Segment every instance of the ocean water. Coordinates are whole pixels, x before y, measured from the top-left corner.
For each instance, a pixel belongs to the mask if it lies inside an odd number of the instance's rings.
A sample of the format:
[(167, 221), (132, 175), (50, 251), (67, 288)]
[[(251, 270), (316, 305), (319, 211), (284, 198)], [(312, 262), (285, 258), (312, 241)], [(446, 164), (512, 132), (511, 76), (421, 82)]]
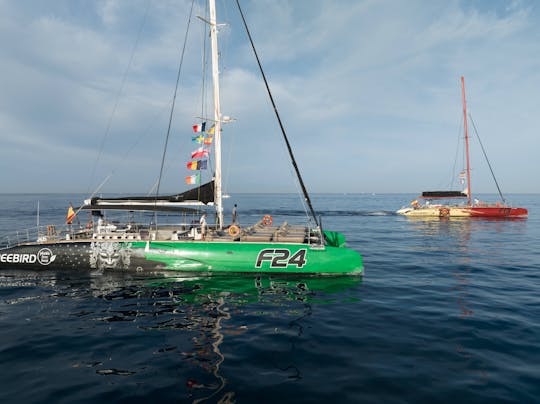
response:
[[(0, 403), (186, 402), (221, 403), (283, 402), (390, 403), (457, 403), (540, 402), (540, 195), (511, 195), (506, 198), (529, 209), (528, 220), (412, 220), (392, 213), (416, 195), (313, 195), (313, 202), (326, 228), (344, 232), (349, 246), (364, 255), (365, 277), (322, 278), (262, 276), (186, 278), (115, 273), (0, 271)], [(0, 195), (0, 233), (36, 225), (36, 205), (40, 201), (40, 223), (63, 222), (68, 202), (79, 203), (74, 195)], [(304, 222), (305, 216), (297, 195), (234, 195), (225, 202), (228, 216), (233, 203), (238, 203), (240, 223), (254, 222), (270, 212), (276, 221)]]

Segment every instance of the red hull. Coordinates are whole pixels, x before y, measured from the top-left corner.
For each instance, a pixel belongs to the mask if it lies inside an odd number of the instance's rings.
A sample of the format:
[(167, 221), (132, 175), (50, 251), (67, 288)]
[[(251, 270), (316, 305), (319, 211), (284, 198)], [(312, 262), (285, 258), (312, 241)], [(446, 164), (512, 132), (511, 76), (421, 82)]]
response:
[(470, 213), (471, 217), (501, 217), (499, 218), (508, 217), (513, 217), (517, 218), (522, 217), (527, 217), (528, 213), (527, 209), (521, 208), (515, 208), (502, 206), (498, 207), (494, 206), (488, 207), (474, 207), (466, 208)]

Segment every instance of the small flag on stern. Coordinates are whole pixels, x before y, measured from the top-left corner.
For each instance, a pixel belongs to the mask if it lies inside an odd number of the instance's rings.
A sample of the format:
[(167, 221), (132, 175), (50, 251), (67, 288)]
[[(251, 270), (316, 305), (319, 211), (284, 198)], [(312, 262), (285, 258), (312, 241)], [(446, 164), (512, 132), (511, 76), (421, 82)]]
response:
[(205, 132), (206, 122), (204, 122), (200, 124), (193, 125), (193, 131), (196, 132)]
[(196, 161), (192, 161), (187, 163), (187, 169), (192, 170), (200, 170), (207, 169), (207, 161), (205, 160), (198, 160)]
[(66, 224), (72, 224), (72, 222), (76, 215), (72, 206), (71, 203), (70, 203), (66, 217)]
[(208, 157), (209, 152), (207, 151), (209, 150), (202, 148), (204, 147), (201, 147), (199, 148), (193, 152), (192, 151), (191, 158), (193, 159), (197, 158), (201, 158)]
[(199, 182), (199, 175), (197, 172), (197, 174), (190, 176), (186, 176), (186, 184), (198, 184)]

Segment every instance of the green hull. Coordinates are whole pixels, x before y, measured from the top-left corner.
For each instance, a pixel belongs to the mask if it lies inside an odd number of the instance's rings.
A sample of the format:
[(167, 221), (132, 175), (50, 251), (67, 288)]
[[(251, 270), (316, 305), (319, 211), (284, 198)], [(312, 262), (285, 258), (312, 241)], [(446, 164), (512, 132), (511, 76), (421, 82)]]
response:
[(183, 240), (179, 241), (93, 240), (68, 240), (51, 243), (25, 243), (11, 248), (0, 250), (0, 268), (14, 269), (19, 268), (39, 270), (56, 269), (88, 270), (112, 270), (157, 271), (205, 274), (248, 273), (259, 274), (348, 275), (363, 275), (362, 257), (355, 251), (344, 247), (344, 237), (329, 240), (325, 246), (300, 243), (217, 241), (203, 241)]
[(304, 244), (272, 243), (203, 242), (134, 242), (130, 247), (135, 251), (144, 251), (144, 256), (147, 260), (161, 263), (163, 269), (174, 271), (218, 273), (272, 273), (338, 275), (350, 274), (361, 275), (363, 271), (362, 257), (356, 251), (341, 247), (326, 246), (322, 248), (317, 246), (313, 247)]

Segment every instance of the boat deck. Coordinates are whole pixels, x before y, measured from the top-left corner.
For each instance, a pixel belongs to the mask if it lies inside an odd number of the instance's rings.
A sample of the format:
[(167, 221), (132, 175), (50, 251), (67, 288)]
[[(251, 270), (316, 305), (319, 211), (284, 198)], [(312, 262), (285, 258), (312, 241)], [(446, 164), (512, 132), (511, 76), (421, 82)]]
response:
[(243, 228), (238, 227), (238, 232), (230, 231), (230, 227), (220, 230), (214, 227), (209, 227), (205, 236), (201, 235), (199, 226), (183, 226), (179, 229), (172, 226), (168, 226), (158, 227), (157, 231), (154, 229), (141, 229), (135, 232), (124, 232), (120, 231), (104, 232), (100, 232), (83, 235), (78, 238), (90, 238), (93, 240), (141, 240), (164, 241), (195, 241), (222, 242), (269, 242), (292, 243), (315, 243), (320, 241), (320, 238), (316, 232), (304, 226), (298, 225), (292, 225), (286, 222), (278, 226), (271, 226), (258, 222), (257, 224)]
[(22, 243), (57, 243), (111, 241), (123, 242), (130, 241), (196, 241), (219, 242), (276, 243), (316, 244), (321, 242), (321, 236), (319, 230), (301, 225), (295, 225), (285, 222), (278, 226), (267, 225), (261, 221), (248, 227), (232, 226), (221, 230), (213, 226), (209, 226), (206, 230), (206, 236), (201, 235), (200, 224), (161, 225), (156, 228), (147, 226), (135, 225), (128, 225), (124, 227), (113, 224), (107, 224), (90, 228), (83, 228), (75, 226), (54, 226), (50, 225), (18, 232), (10, 236), (0, 238), (0, 249), (8, 248)]

